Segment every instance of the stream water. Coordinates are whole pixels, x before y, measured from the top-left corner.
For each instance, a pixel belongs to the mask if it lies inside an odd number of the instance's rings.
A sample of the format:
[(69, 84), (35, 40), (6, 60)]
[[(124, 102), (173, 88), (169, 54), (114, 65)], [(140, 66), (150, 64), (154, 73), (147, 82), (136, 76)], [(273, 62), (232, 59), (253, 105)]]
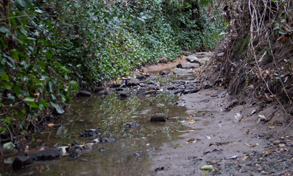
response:
[[(68, 156), (64, 156), (57, 160), (46, 161), (42, 162), (35, 162), (32, 166), (22, 170), (14, 171), (11, 169), (2, 175), (112, 175), (149, 175), (149, 169), (152, 158), (164, 143), (178, 139), (180, 134), (177, 130), (186, 130), (179, 120), (170, 120), (165, 123), (149, 123), (151, 116), (157, 113), (164, 113), (169, 117), (179, 117), (183, 118), (187, 117), (186, 111), (185, 107), (174, 105), (179, 97), (165, 93), (161, 93), (155, 97), (151, 97), (146, 99), (140, 99), (133, 94), (129, 99), (125, 100), (118, 99), (116, 94), (108, 95), (95, 95), (89, 98), (80, 97), (73, 101), (68, 111), (52, 129), (35, 136), (36, 142), (34, 142), (36, 147), (31, 149), (39, 150), (40, 147), (49, 148), (60, 146), (69, 146), (74, 140), (80, 144), (89, 143), (93, 142), (93, 139), (85, 139), (80, 137), (79, 134), (86, 129), (101, 128), (101, 136), (115, 136), (117, 141), (110, 143), (99, 143), (93, 146), (92, 150), (83, 152), (78, 158), (73, 159)], [(126, 128), (126, 123), (134, 121), (138, 122), (140, 126), (134, 129)]]

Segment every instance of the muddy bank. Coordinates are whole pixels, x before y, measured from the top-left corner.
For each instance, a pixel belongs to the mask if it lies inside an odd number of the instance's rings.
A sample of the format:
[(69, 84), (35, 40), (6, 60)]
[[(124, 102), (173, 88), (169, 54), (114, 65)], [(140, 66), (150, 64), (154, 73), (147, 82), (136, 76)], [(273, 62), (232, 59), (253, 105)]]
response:
[[(293, 131), (291, 128), (284, 131), (286, 123), (285, 115), (276, 104), (272, 103), (265, 106), (260, 102), (254, 102), (248, 99), (242, 102), (234, 101), (234, 103), (224, 89), (208, 89), (196, 93), (181, 96), (179, 106), (185, 106), (190, 115), (188, 120), (181, 122), (192, 129), (187, 132), (182, 133), (183, 139), (164, 145), (153, 160), (154, 163), (150, 170), (153, 175), (204, 175), (204, 171), (199, 168), (205, 165), (213, 165), (213, 170), (208, 173), (211, 175), (287, 175), (293, 172), (291, 165), (292, 154), (290, 150), (292, 146), (291, 142)], [(267, 118), (266, 120), (262, 119), (263, 116)]]

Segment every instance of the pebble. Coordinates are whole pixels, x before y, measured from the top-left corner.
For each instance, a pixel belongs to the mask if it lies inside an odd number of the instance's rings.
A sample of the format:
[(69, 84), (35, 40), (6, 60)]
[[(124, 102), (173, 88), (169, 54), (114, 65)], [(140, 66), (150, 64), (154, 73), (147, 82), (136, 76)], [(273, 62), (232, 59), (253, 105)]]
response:
[(274, 140), (273, 143), (275, 145), (277, 145), (281, 143), (281, 141), (279, 140)]
[(281, 148), (285, 147), (285, 144), (279, 144), (280, 149)]

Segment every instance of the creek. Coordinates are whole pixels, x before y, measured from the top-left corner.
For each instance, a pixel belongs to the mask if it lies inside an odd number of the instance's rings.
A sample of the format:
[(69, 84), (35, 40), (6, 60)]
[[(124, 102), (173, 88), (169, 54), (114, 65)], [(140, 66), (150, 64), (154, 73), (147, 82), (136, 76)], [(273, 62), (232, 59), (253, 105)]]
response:
[[(116, 93), (109, 95), (95, 95), (89, 98), (83, 97), (79, 97), (74, 100), (67, 112), (51, 130), (40, 133), (36, 138), (35, 146), (29, 150), (38, 150), (41, 148), (52, 148), (60, 146), (69, 146), (73, 141), (82, 144), (94, 142), (92, 138), (81, 138), (80, 133), (86, 129), (101, 128), (101, 136), (115, 136), (117, 141), (110, 143), (99, 143), (93, 146), (92, 150), (82, 152), (80, 156), (74, 159), (66, 155), (59, 158), (60, 159), (39, 162), (35, 162), (31, 167), (15, 171), (11, 169), (7, 171), (4, 175), (83, 175), (149, 175), (149, 169), (152, 159), (156, 154), (162, 144), (179, 139), (179, 132), (188, 128), (181, 124), (180, 120), (170, 120), (164, 122), (150, 123), (151, 116), (157, 113), (164, 113), (168, 117), (178, 117), (178, 119), (182, 119), (187, 117), (186, 111), (185, 107), (174, 105), (178, 100), (178, 96), (165, 93), (161, 93), (154, 97), (140, 99), (133, 93), (130, 98), (123, 100), (118, 99)], [(126, 123), (136, 121), (140, 126), (133, 129), (126, 127)]]

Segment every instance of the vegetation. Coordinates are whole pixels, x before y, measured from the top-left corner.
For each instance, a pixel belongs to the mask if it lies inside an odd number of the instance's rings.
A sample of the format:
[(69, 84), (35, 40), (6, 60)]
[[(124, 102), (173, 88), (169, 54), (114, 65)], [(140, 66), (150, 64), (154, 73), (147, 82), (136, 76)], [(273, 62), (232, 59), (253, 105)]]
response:
[[(207, 14), (209, 7), (204, 5), (208, 4), (212, 0), (159, 0), (149, 1), (145, 0), (123, 1), (90, 0), (80, 1), (37, 0), (0, 0), (0, 108), (0, 133), (9, 133), (12, 139), (13, 134), (20, 134), (25, 135), (32, 129), (36, 129), (39, 123), (43, 123), (51, 117), (64, 113), (65, 103), (70, 103), (72, 95), (77, 92), (79, 87), (88, 88), (95, 86), (102, 80), (113, 79), (126, 74), (134, 68), (147, 63), (156, 62), (156, 58), (163, 56), (171, 60), (177, 57), (182, 50), (207, 50), (214, 47), (218, 39), (213, 37), (218, 35), (221, 18), (214, 13)], [(213, 15), (216, 21), (210, 20)]]
[(222, 42), (216, 47), (216, 51), (225, 53), (224, 58), (215, 58), (213, 64), (210, 64), (211, 76), (215, 80), (221, 77), (227, 78), (228, 86), (228, 91), (232, 94), (237, 95), (241, 98), (246, 97), (254, 98), (261, 101), (265, 107), (265, 105), (275, 100), (286, 113), (291, 118), (293, 113), (292, 104), (292, 97), (293, 93), (292, 84), (292, 62), (293, 54), (292, 45), (293, 23), (292, 0), (275, 0), (267, 1), (257, 0), (253, 1), (239, 0), (236, 1), (224, 0), (223, 4), (225, 16), (226, 31), (226, 35), (222, 38)]

